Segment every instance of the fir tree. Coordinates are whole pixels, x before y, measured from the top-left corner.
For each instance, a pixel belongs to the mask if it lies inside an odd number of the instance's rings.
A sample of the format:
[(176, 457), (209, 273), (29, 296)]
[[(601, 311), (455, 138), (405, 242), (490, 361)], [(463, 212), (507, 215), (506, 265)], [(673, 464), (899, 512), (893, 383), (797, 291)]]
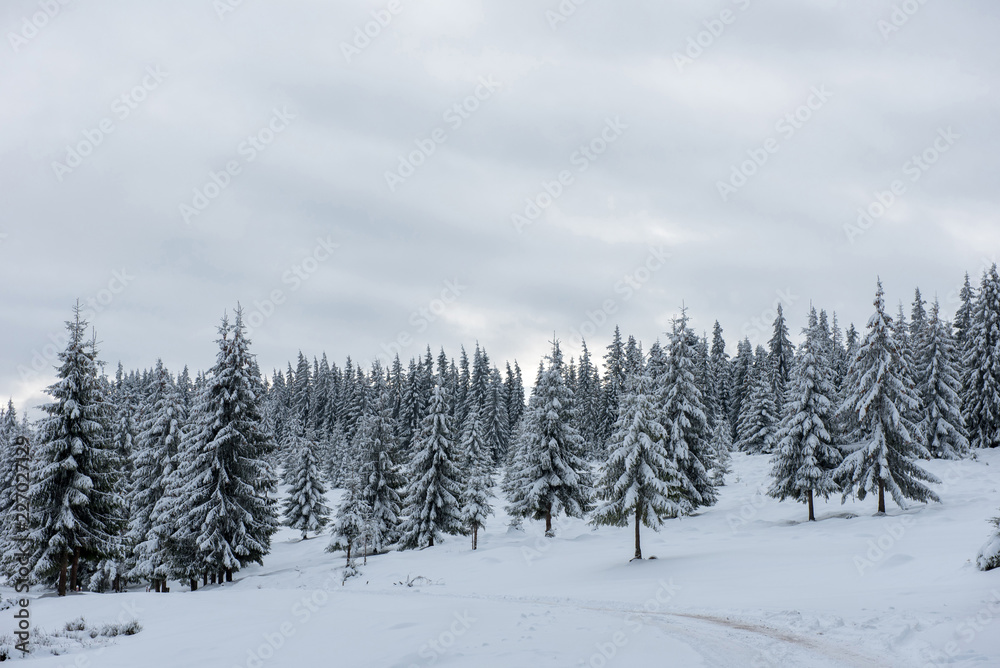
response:
[(485, 527), (486, 520), (493, 512), (490, 502), (492, 484), (492, 458), (484, 435), (483, 422), (480, 416), (480, 408), (474, 404), (470, 408), (463, 428), (459, 445), (465, 476), (462, 495), (462, 520), (472, 539), (472, 550), (478, 549), (478, 532)]
[(818, 495), (827, 498), (839, 489), (832, 475), (843, 459), (832, 434), (836, 408), (835, 401), (834, 373), (829, 364), (818, 324), (805, 329), (806, 340), (800, 349), (789, 387), (784, 413), (776, 434), (777, 449), (772, 461), (773, 482), (768, 495), (780, 500), (791, 499), (808, 504), (808, 521), (815, 521), (814, 496)]
[(270, 550), (270, 539), (277, 527), (276, 502), (272, 496), (276, 485), (275, 475), (266, 459), (274, 449), (274, 444), (263, 430), (263, 383), (257, 374), (242, 318), (242, 311), (238, 309), (232, 326), (224, 316), (220, 327), (219, 354), (207, 380), (200, 417), (202, 421), (190, 457), (191, 472), (185, 476), (188, 485), (182, 492), (187, 505), (185, 521), (195, 529), (201, 564), (205, 570), (219, 573), (231, 581), (232, 573), (251, 563), (259, 563)]
[(73, 321), (66, 323), (69, 334), (66, 349), (59, 354), (58, 381), (47, 389), (55, 401), (43, 407), (47, 415), (40, 425), (36, 477), (30, 491), (31, 503), (37, 521), (28, 538), (35, 551), (32, 558), (34, 576), (40, 580), (58, 579), (58, 595), (67, 595), (67, 575), (70, 589), (76, 590), (80, 560), (98, 560), (115, 556), (119, 549), (115, 539), (123, 523), (122, 510), (123, 501), (114, 491), (115, 460), (110, 427), (110, 407), (99, 382), (96, 346), (84, 340), (87, 323), (81, 318), (81, 307), (76, 304)]
[(707, 472), (713, 465), (712, 446), (700, 390), (697, 386), (695, 372), (695, 358), (686, 310), (682, 309), (681, 317), (673, 320), (666, 368), (659, 381), (657, 390), (659, 395), (658, 411), (661, 422), (668, 432), (666, 447), (667, 453), (676, 463), (681, 476), (680, 505), (683, 512), (689, 513), (699, 507), (713, 505), (717, 500), (715, 488)]
[(141, 405), (139, 415), (139, 429), (133, 454), (133, 480), (129, 501), (130, 515), (128, 541), (134, 547), (135, 563), (128, 575), (131, 580), (150, 580), (157, 593), (172, 573), (165, 543), (174, 530), (173, 519), (168, 510), (170, 499), (164, 500), (169, 477), (175, 472), (185, 418), (182, 398), (169, 373), (158, 359), (152, 378), (149, 394)]
[(968, 429), (972, 446), (976, 448), (990, 448), (1000, 446), (1000, 278), (995, 263), (989, 272), (984, 273), (975, 307), (973, 323), (967, 342), (967, 350), (964, 365), (966, 369), (964, 406), (965, 412), (965, 423)]
[(626, 526), (634, 522), (635, 542), (634, 559), (641, 559), (640, 524), (657, 530), (666, 518), (677, 517), (681, 512), (681, 474), (674, 459), (665, 448), (670, 437), (656, 415), (657, 400), (649, 374), (640, 369), (630, 374), (622, 397), (614, 432), (609, 442), (610, 456), (602, 471), (602, 476), (598, 486), (601, 503), (595, 511), (592, 522), (599, 525)]
[(403, 527), (402, 548), (433, 547), (437, 538), (442, 534), (457, 534), (463, 530), (460, 500), (462, 494), (458, 470), (455, 464), (455, 444), (451, 420), (448, 414), (448, 401), (444, 387), (439, 382), (434, 389), (428, 409), (428, 413), (421, 425), (421, 431), (415, 443), (414, 456), (410, 465), (411, 482), (406, 492), (406, 512), (408, 517)]
[(736, 449), (752, 454), (769, 453), (774, 449), (776, 424), (779, 418), (778, 410), (774, 398), (774, 385), (768, 372), (770, 363), (762, 347), (757, 349), (757, 361), (750, 374), (748, 397), (744, 400), (737, 428), (737, 437)]
[(933, 457), (949, 459), (963, 458), (968, 452), (969, 444), (961, 411), (961, 383), (958, 354), (950, 325), (940, 320), (940, 307), (935, 299), (921, 337), (921, 348), (918, 353), (919, 362), (918, 387), (921, 403), (922, 422), (920, 432), (926, 440), (925, 445)]
[(337, 509), (331, 542), (326, 550), (330, 552), (341, 550), (346, 552), (347, 563), (350, 564), (352, 559), (352, 550), (358, 543), (365, 545), (365, 559), (368, 553), (367, 548), (372, 532), (372, 510), (361, 491), (360, 483), (357, 476), (353, 476), (347, 486), (347, 491)]
[(920, 501), (939, 500), (936, 494), (919, 481), (940, 482), (914, 463), (917, 457), (930, 457), (926, 448), (914, 439), (916, 428), (905, 415), (909, 412), (920, 408), (920, 400), (913, 388), (913, 380), (905, 376), (908, 371), (898, 340), (893, 334), (893, 319), (886, 314), (882, 284), (880, 280), (874, 304), (876, 311), (869, 321), (868, 332), (853, 361), (846, 383), (849, 393), (840, 410), (848, 415), (860, 440), (850, 451), (833, 475), (844, 490), (844, 501), (853, 490), (861, 501), (870, 492), (878, 492), (878, 513), (885, 514), (885, 491), (889, 492), (900, 507), (905, 507), (905, 497)]
[(505, 484), (509, 500), (508, 512), (515, 520), (528, 517), (538, 520), (544, 519), (546, 535), (552, 536), (552, 517), (560, 506), (568, 516), (581, 518), (590, 508), (592, 489), (590, 471), (583, 457), (583, 440), (575, 426), (573, 393), (565, 384), (563, 359), (559, 345), (555, 340), (547, 367), (540, 369), (539, 378), (525, 416), (525, 422), (520, 432), (516, 450)]
[(305, 437), (298, 438), (295, 445), (296, 455), (291, 482), (284, 505), (285, 524), (291, 528), (301, 530), (303, 540), (308, 539), (308, 532), (320, 533), (327, 523), (330, 509), (325, 505), (324, 497), (326, 490), (322, 482), (316, 451), (319, 447), (313, 431), (309, 430)]
[(785, 319), (782, 307), (779, 303), (773, 327), (773, 335), (769, 342), (769, 352), (768, 356), (771, 386), (774, 404), (779, 411), (789, 382), (794, 361), (794, 348), (789, 338), (789, 331)]
[(367, 412), (359, 422), (357, 433), (353, 442), (353, 449), (359, 460), (358, 468), (360, 472), (360, 495), (370, 511), (369, 537), (372, 550), (377, 554), (398, 540), (401, 509), (400, 491), (403, 485), (396, 457), (395, 427), (381, 398), (370, 404)]

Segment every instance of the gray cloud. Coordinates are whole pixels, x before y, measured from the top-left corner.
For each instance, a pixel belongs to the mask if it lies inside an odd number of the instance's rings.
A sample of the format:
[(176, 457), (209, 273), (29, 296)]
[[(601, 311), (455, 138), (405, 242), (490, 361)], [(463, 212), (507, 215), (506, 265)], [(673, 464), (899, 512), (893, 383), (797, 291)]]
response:
[[(886, 38), (879, 27), (902, 1), (588, 2), (552, 30), (545, 14), (557, 1), (404, 0), (390, 24), (348, 63), (341, 49), (387, 2), (244, 2), (220, 19), (210, 0), (141, 3), (69, 2), (25, 43), (10, 45), (41, 5), (19, 0), (1, 8), (0, 176), (3, 190), (0, 249), (0, 387), (22, 404), (38, 404), (52, 369), (24, 380), (19, 373), (60, 329), (75, 298), (99, 300), (122, 268), (135, 278), (96, 313), (94, 323), (107, 362), (149, 367), (161, 355), (170, 368), (210, 366), (218, 318), (239, 301), (252, 312), (277, 289), (285, 299), (253, 333), (262, 368), (281, 367), (298, 352), (371, 360), (403, 332), (413, 338), (403, 357), (443, 344), (450, 353), (479, 339), (497, 360), (518, 357), (530, 377), (553, 332), (567, 341), (610, 299), (616, 312), (588, 338), (592, 352), (604, 348), (615, 322), (648, 342), (664, 331), (684, 300), (700, 330), (720, 319), (731, 345), (784, 289), (797, 297), (787, 309), (796, 332), (811, 301), (863, 327), (879, 273), (893, 299), (910, 301), (915, 285), (947, 302), (966, 270), (978, 272), (1000, 243), (995, 194), (999, 11), (986, 0), (925, 4)], [(843, 230), (898, 178), (908, 189), (852, 244)], [(448, 136), (393, 193), (384, 177), (438, 127)], [(574, 181), (519, 234), (510, 220), (566, 169)], [(903, 165), (930, 146), (942, 127), (961, 136), (916, 182), (909, 181)], [(717, 186), (772, 137), (779, 148), (724, 202)], [(619, 118), (628, 128), (581, 172), (573, 154), (600, 134), (608, 118)], [(444, 113), (474, 92), (481, 77), (494, 77), (502, 86), (455, 128)], [(114, 127), (61, 181), (52, 167), (106, 120)], [(188, 224), (179, 211), (234, 160), (240, 169)], [(671, 259), (626, 299), (620, 282), (643, 265), (651, 247), (663, 246)], [(822, 85), (832, 94), (788, 137), (776, 125)], [(244, 144), (286, 106), (294, 118), (251, 158)], [(321, 238), (339, 245), (305, 280), (290, 280)], [(455, 279), (467, 288), (432, 321), (419, 315)], [(690, 38), (708, 44), (692, 62), (677, 66)], [(725, 9), (733, 20), (716, 36), (709, 33)], [(156, 66), (167, 76), (135, 95)]]

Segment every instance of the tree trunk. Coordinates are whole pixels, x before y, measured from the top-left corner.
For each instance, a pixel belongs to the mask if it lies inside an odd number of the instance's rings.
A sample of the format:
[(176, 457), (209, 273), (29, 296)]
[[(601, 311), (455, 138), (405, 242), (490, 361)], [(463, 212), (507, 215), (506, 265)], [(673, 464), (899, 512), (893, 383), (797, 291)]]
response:
[(226, 569), (226, 582), (233, 582), (233, 573), (232, 569)]
[(478, 526), (473, 528), (473, 533), (472, 542), (473, 546), (473, 550), (476, 550), (478, 546)]
[(546, 515), (545, 519), (546, 521), (546, 525), (545, 532), (548, 537), (552, 534), (552, 522), (551, 507), (546, 510)]
[(433, 547), (434, 545), (434, 538), (432, 534), (429, 538), (428, 548), (429, 547)]
[(60, 567), (60, 571), (58, 583), (58, 596), (66, 596), (68, 559), (68, 553), (64, 552), (62, 562)]
[(198, 578), (194, 577), (190, 579), (190, 587), (192, 592), (197, 591), (198, 587)]
[(73, 592), (77, 591), (78, 587), (79, 557), (80, 559), (80, 549), (78, 546), (74, 551), (72, 564), (70, 574), (70, 591)]
[(208, 574), (206, 571), (202, 576), (203, 580), (202, 581), (202, 586), (207, 586), (208, 584)]
[(811, 488), (808, 492), (808, 521), (815, 521), (814, 506), (814, 498), (813, 491)]
[(351, 558), (351, 553), (352, 545), (350, 540), (347, 545), (347, 559), (348, 563), (350, 562)]
[(640, 540), (640, 513), (638, 505), (635, 512), (635, 559), (642, 559)]
[(213, 586), (216, 582), (217, 575), (214, 571), (210, 573), (210, 582)]
[(886, 510), (885, 503), (884, 485), (884, 481), (880, 479), (879, 482), (879, 499), (878, 514), (885, 514)]

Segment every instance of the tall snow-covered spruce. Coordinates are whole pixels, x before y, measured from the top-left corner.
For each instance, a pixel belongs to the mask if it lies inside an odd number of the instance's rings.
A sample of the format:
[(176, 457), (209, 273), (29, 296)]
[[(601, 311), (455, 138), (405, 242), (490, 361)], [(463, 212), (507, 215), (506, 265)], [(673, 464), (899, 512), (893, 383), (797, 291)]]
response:
[(72, 321), (66, 322), (69, 335), (66, 349), (59, 354), (58, 380), (47, 391), (55, 401), (43, 407), (47, 415), (40, 424), (35, 479), (30, 491), (32, 509), (36, 522), (29, 536), (33, 549), (33, 575), (40, 580), (51, 582), (55, 577), (59, 596), (66, 596), (67, 589), (76, 590), (80, 560), (98, 560), (114, 556), (120, 548), (115, 538), (123, 524), (123, 500), (115, 492), (113, 475), (117, 465), (111, 435), (111, 407), (99, 383), (97, 352), (94, 344), (85, 340), (87, 322), (81, 318), (81, 307), (77, 303)]
[(251, 563), (259, 563), (270, 550), (270, 540), (278, 525), (274, 494), (277, 480), (267, 458), (275, 449), (274, 443), (263, 428), (263, 410), (264, 387), (249, 347), (241, 312), (238, 308), (234, 323), (230, 325), (227, 316), (221, 320), (218, 359), (207, 377), (199, 416), (202, 421), (185, 465), (190, 468), (184, 476), (186, 484), (182, 491), (185, 507), (183, 522), (192, 528), (202, 569), (232, 580), (232, 573)]
[(972, 446), (976, 448), (991, 448), (1000, 446), (1000, 277), (995, 263), (989, 271), (983, 274), (980, 290), (974, 307), (972, 327), (968, 334), (965, 363), (966, 374), (965, 383), (965, 423), (969, 433)]
[(673, 457), (667, 452), (668, 432), (658, 420), (656, 395), (649, 375), (644, 370), (628, 375), (625, 393), (620, 397), (618, 418), (609, 443), (610, 456), (603, 468), (598, 487), (598, 498), (602, 501), (594, 513), (592, 521), (599, 525), (626, 526), (634, 522), (635, 542), (634, 559), (641, 559), (640, 524), (657, 530), (666, 518), (677, 517), (681, 512), (681, 476)]
[(284, 503), (285, 524), (291, 528), (301, 531), (303, 541), (307, 539), (309, 532), (320, 533), (326, 525), (329, 515), (329, 509), (325, 504), (324, 496), (326, 492), (322, 479), (317, 453), (319, 445), (311, 428), (303, 435), (296, 435), (293, 447), (292, 470), (289, 476), (290, 484)]
[(835, 414), (833, 372), (826, 354), (826, 347), (818, 327), (815, 308), (810, 317), (810, 327), (805, 330), (806, 337), (793, 368), (782, 418), (776, 436), (777, 450), (772, 460), (774, 480), (768, 495), (781, 500), (789, 498), (807, 503), (809, 521), (815, 521), (814, 495), (826, 498), (840, 488), (831, 476), (843, 459), (832, 435)]
[(414, 443), (414, 454), (408, 471), (412, 478), (406, 493), (406, 520), (403, 525), (401, 547), (408, 548), (432, 547), (442, 534), (457, 534), (463, 531), (460, 500), (462, 493), (459, 471), (455, 464), (456, 446), (445, 390), (439, 381), (432, 393), (427, 415), (422, 422), (420, 432)]
[(590, 470), (584, 458), (585, 444), (576, 427), (573, 391), (566, 385), (564, 365), (559, 343), (555, 340), (546, 366), (540, 370), (537, 384), (524, 417), (513, 459), (503, 484), (509, 500), (508, 513), (516, 520), (526, 518), (545, 520), (546, 535), (553, 535), (552, 518), (559, 507), (569, 516), (580, 518), (591, 508), (592, 484)]
[(484, 436), (483, 422), (478, 404), (473, 403), (468, 413), (462, 432), (459, 447), (464, 470), (464, 476), (462, 496), (462, 517), (466, 530), (471, 534), (473, 551), (478, 549), (478, 541), (479, 531), (484, 528), (487, 518), (493, 514), (490, 498), (493, 481), (492, 476), (492, 461), (489, 448)]
[(690, 513), (699, 507), (715, 505), (717, 493), (707, 471), (713, 467), (713, 448), (701, 392), (696, 383), (696, 338), (691, 335), (686, 309), (682, 309), (682, 316), (673, 320), (666, 365), (659, 377), (654, 379), (658, 396), (658, 414), (668, 432), (666, 447), (667, 453), (676, 463), (681, 476), (680, 507), (684, 513)]
[(926, 440), (925, 445), (933, 457), (958, 460), (968, 454), (969, 444), (961, 410), (961, 395), (962, 385), (958, 353), (950, 325), (940, 319), (940, 304), (935, 299), (921, 337), (918, 355), (918, 389), (922, 404), (922, 422), (920, 431)]
[(885, 514), (885, 492), (888, 491), (898, 505), (905, 508), (905, 498), (921, 501), (940, 501), (936, 494), (921, 482), (939, 482), (935, 477), (918, 466), (915, 459), (930, 456), (924, 445), (916, 440), (917, 428), (906, 416), (910, 412), (919, 408), (920, 404), (908, 366), (893, 331), (893, 319), (886, 314), (883, 288), (880, 280), (874, 304), (876, 311), (868, 322), (868, 332), (853, 361), (845, 384), (847, 394), (841, 408), (859, 441), (850, 446), (849, 453), (833, 475), (842, 486), (844, 501), (853, 490), (861, 501), (870, 492), (878, 494), (878, 513)]

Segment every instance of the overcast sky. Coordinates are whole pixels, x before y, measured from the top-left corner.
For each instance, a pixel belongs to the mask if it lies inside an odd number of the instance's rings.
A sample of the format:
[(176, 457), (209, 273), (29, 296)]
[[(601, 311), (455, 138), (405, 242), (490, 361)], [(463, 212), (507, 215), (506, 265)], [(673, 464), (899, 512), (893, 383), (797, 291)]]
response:
[(245, 307), (262, 369), (282, 367), (299, 352), (367, 362), (398, 350), (405, 360), (425, 349), (483, 343), (495, 362), (517, 358), (530, 377), (554, 332), (577, 355), (580, 333), (600, 355), (616, 322), (649, 345), (685, 303), (698, 331), (720, 321), (731, 349), (744, 334), (761, 344), (770, 336), (757, 325), (780, 299), (796, 335), (812, 302), (864, 327), (879, 273), (892, 303), (911, 300), (914, 286), (940, 297), (950, 317), (964, 271), (978, 275), (1000, 246), (998, 211), (1000, 8), (994, 0), (738, 0), (734, 1), (488, 0), (337, 1), (183, 0), (133, 3), (6, 0), (0, 6), (0, 282), (0, 394), (36, 406), (53, 376), (51, 337), (58, 338), (77, 298), (87, 302), (107, 366), (149, 367), (161, 356), (170, 369), (210, 367), (219, 318), (239, 302)]

